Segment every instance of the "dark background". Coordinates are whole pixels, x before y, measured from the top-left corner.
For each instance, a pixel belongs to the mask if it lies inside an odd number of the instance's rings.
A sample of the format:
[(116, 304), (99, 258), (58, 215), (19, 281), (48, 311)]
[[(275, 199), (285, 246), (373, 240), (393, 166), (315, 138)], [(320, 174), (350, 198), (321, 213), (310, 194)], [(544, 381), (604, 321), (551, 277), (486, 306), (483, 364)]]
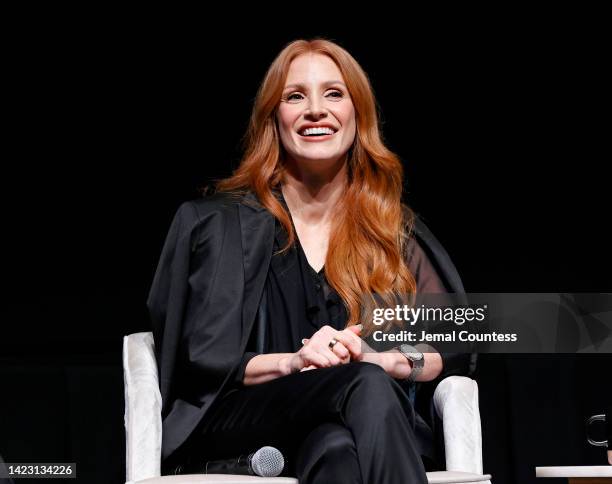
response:
[[(597, 12), (530, 15), (502, 22), (503, 14), (482, 23), (439, 22), (436, 16), (412, 19), (400, 28), (371, 20), (370, 27), (338, 21), (345, 29), (297, 28), (290, 22), (293, 9), (282, 22), (247, 29), (212, 18), (195, 21), (134, 16), (108, 21), (85, 15), (73, 22), (46, 23), (44, 12), (24, 19), (9, 37), (5, 62), (7, 140), (3, 181), (5, 302), (2, 306), (0, 429), (0, 453), (7, 462), (77, 462), (80, 483), (122, 482), (125, 478), (121, 346), (123, 334), (150, 330), (145, 301), (170, 220), (181, 201), (197, 198), (199, 187), (230, 173), (240, 159), (240, 143), (259, 82), (273, 58), (289, 40), (320, 35), (336, 41), (349, 50), (369, 74), (381, 108), (386, 142), (405, 161), (406, 198), (449, 251), (469, 292), (611, 292), (608, 188), (610, 85), (604, 39)], [(605, 451), (588, 447), (582, 426), (585, 418), (612, 403), (612, 355), (484, 355), (478, 366), (485, 472), (493, 474), (495, 483), (535, 483), (534, 466), (605, 464)], [(211, 31), (214, 23), (225, 33)]]

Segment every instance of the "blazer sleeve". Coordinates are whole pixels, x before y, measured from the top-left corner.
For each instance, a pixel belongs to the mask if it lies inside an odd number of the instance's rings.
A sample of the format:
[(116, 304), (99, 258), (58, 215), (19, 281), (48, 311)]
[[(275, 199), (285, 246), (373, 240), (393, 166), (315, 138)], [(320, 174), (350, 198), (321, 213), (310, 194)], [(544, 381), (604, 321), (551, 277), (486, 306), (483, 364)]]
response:
[(192, 251), (197, 243), (198, 219), (196, 211), (190, 202), (184, 202), (178, 209), (173, 218), (164, 243), (148, 297), (147, 302), (155, 343), (155, 350), (159, 374), (160, 387), (163, 404), (163, 416), (167, 413), (173, 374), (179, 349), (178, 347), (183, 326), (183, 318), (188, 304), (189, 294), (190, 263), (192, 256)]
[[(171, 223), (161, 254), (147, 301), (154, 337), (163, 407), (161, 416), (166, 417), (178, 400), (200, 408), (213, 399), (225, 380), (237, 369), (242, 357), (240, 350), (241, 332), (241, 305), (236, 303), (242, 296), (239, 291), (242, 286), (242, 259), (234, 255), (240, 252), (239, 233), (234, 233), (238, 224), (228, 223), (222, 210), (197, 208), (194, 202), (184, 202), (178, 209)], [(229, 245), (237, 248), (231, 251)]]
[[(407, 265), (415, 279), (418, 293), (427, 294), (436, 294), (452, 292), (462, 293), (464, 289), (458, 274), (447, 253), (420, 220), (415, 227), (415, 233), (409, 240), (407, 246)], [(471, 372), (470, 365), (471, 355), (458, 353), (441, 353), (443, 364), (443, 369), (441, 373), (434, 381), (438, 381), (450, 375), (466, 375)], [(425, 237), (420, 237), (425, 233)]]

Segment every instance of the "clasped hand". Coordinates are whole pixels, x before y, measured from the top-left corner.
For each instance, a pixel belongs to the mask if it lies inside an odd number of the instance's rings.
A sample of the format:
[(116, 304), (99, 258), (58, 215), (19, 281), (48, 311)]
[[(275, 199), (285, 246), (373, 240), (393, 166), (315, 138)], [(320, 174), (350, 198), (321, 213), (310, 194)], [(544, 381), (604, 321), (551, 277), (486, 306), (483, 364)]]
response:
[[(291, 356), (290, 366), (293, 371), (304, 371), (316, 368), (322, 368), (341, 365), (353, 361), (359, 361), (363, 358), (362, 349), (362, 339), (358, 336), (361, 331), (361, 325), (357, 325), (351, 326), (341, 331), (337, 330), (327, 325), (322, 327), (310, 338), (303, 341), (304, 345), (295, 353)], [(334, 345), (330, 346), (330, 342), (335, 339), (337, 341)]]

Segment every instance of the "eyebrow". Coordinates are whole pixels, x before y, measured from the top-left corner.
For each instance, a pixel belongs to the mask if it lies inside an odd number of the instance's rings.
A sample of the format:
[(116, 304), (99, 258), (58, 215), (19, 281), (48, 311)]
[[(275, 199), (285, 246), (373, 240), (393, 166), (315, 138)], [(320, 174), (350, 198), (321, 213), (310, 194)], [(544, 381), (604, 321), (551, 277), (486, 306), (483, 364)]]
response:
[[(294, 84), (290, 84), (286, 86), (285, 86), (283, 90), (297, 88), (306, 90), (307, 89), (306, 85), (305, 85), (301, 83), (296, 83)], [(331, 80), (323, 83), (323, 86), (327, 86), (339, 84), (346, 88), (346, 86), (342, 81), (336, 80)]]

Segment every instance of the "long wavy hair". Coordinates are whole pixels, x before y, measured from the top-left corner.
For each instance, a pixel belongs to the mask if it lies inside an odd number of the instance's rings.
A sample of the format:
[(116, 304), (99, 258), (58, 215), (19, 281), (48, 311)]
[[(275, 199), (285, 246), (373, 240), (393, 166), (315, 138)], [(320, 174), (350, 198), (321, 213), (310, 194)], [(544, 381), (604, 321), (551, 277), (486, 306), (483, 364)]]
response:
[(232, 176), (217, 183), (216, 191), (239, 192), (253, 191), (262, 205), (278, 219), (288, 234), (287, 250), (296, 240), (290, 217), (273, 192), (280, 187), (284, 172), (283, 153), (276, 118), (276, 114), (291, 62), (298, 56), (309, 53), (324, 54), (336, 63), (343, 77), (355, 109), (357, 130), (354, 142), (347, 154), (348, 180), (346, 190), (341, 198), (331, 231), (325, 263), (325, 275), (329, 284), (335, 289), (347, 308), (349, 326), (363, 322), (366, 334), (372, 331), (371, 308), (378, 305), (375, 299), (382, 298), (387, 304), (397, 300), (397, 296), (416, 293), (416, 283), (405, 262), (406, 243), (413, 223), (412, 213), (401, 201), (403, 178), (402, 164), (397, 156), (386, 148), (381, 138), (376, 101), (367, 75), (353, 57), (339, 45), (324, 39), (293, 41), (285, 47), (271, 64), (257, 93), (245, 139), (245, 150), (240, 165)]

